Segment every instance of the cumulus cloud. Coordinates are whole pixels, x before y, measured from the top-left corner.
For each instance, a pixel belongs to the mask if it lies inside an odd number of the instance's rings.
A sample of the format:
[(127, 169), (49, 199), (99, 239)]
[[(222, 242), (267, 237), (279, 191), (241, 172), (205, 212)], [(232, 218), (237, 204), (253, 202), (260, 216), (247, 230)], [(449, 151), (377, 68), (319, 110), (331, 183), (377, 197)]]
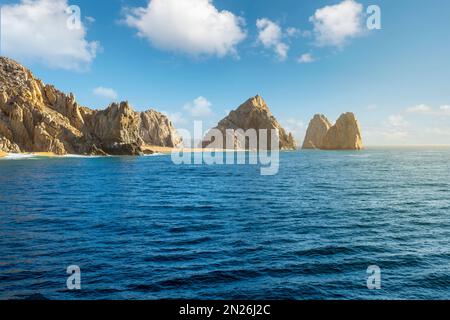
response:
[(162, 49), (196, 55), (215, 55), (221, 57), (229, 54), (237, 55), (236, 46), (245, 39), (246, 33), (243, 27), (245, 21), (241, 18), (226, 10), (219, 11), (213, 4), (212, 0), (150, 0), (147, 7), (141, 7), (128, 10), (125, 19), (125, 24), (137, 30), (139, 36), (146, 39), (154, 46)]
[(347, 39), (358, 37), (364, 33), (363, 24), (363, 6), (354, 0), (345, 0), (338, 4), (329, 6), (318, 9), (310, 19), (314, 26), (314, 31), (317, 44), (321, 46), (342, 46), (349, 40)]
[(443, 105), (438, 108), (434, 108), (428, 105), (424, 104), (420, 104), (418, 105), (417, 105), (407, 109), (406, 111), (409, 113), (424, 114), (428, 115), (441, 116), (450, 116), (450, 105)]
[(403, 140), (408, 137), (409, 133), (407, 131), (401, 130), (389, 130), (391, 131), (387, 131), (381, 132), (381, 135), (385, 138), (389, 140)]
[(94, 95), (98, 96), (96, 97), (104, 98), (110, 100), (117, 100), (118, 96), (117, 92), (114, 89), (110, 88), (102, 87), (98, 87), (93, 90)]
[(286, 29), (286, 32), (287, 36), (292, 37), (296, 37), (296, 36), (301, 34), (301, 30), (297, 28), (291, 27), (290, 27)]
[(414, 113), (427, 113), (431, 111), (432, 109), (431, 107), (425, 104), (421, 104), (407, 109), (407, 112)]
[(162, 111), (162, 114), (166, 115), (169, 119), (175, 126), (184, 124), (187, 122), (182, 113), (180, 112), (176, 112), (172, 113), (170, 112)]
[(445, 113), (450, 115), (450, 105), (442, 105), (444, 106), (440, 106), (440, 110)]
[(439, 128), (433, 127), (435, 128), (427, 128), (426, 131), (428, 133), (439, 136), (450, 136), (450, 129), (446, 128)]
[(302, 54), (297, 60), (298, 63), (311, 63), (315, 61), (315, 59), (312, 54), (308, 53), (304, 53), (306, 54)]
[(265, 48), (274, 50), (278, 58), (282, 61), (286, 59), (288, 54), (289, 48), (287, 44), (283, 42), (283, 32), (280, 26), (276, 23), (266, 18), (262, 18), (257, 20), (256, 24), (258, 31), (258, 40)]
[(409, 129), (410, 125), (408, 121), (401, 115), (391, 115), (384, 121), (381, 129), (379, 128), (373, 130), (370, 135), (376, 136), (378, 135), (389, 141), (397, 141), (395, 140), (401, 141), (407, 138), (410, 134)]
[(402, 115), (392, 115), (388, 117), (388, 124), (394, 127), (407, 127), (409, 124), (404, 118)]
[(298, 142), (299, 142), (303, 139), (306, 132), (306, 127), (304, 122), (300, 120), (294, 118), (290, 118), (285, 121), (282, 122), (283, 126), (287, 132), (292, 133), (292, 134), (297, 141)]
[(186, 104), (183, 108), (185, 110), (194, 118), (203, 118), (208, 117), (213, 115), (212, 109), (211, 108), (212, 104), (205, 98), (201, 96), (200, 96), (193, 101)]
[(98, 42), (90, 42), (86, 39), (87, 31), (81, 20), (78, 28), (69, 28), (67, 22), (70, 17), (66, 12), (68, 5), (67, 0), (21, 0), (20, 3), (1, 5), (1, 46), (2, 54), (21, 61), (30, 62), (37, 62), (55, 68), (60, 68), (70, 70), (81, 70), (87, 68), (96, 56), (99, 46)]
[(303, 30), (293, 27), (288, 27), (285, 31), (286, 36), (293, 38), (294, 37), (302, 37), (306, 38), (311, 36), (311, 31), (307, 30)]

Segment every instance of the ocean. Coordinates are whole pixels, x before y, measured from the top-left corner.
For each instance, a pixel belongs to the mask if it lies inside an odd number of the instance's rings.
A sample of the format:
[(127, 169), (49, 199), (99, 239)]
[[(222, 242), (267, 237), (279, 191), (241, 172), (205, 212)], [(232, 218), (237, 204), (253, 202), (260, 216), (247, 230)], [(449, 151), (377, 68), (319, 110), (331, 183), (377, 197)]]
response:
[[(450, 299), (450, 147), (403, 147), (399, 148), (371, 148), (358, 152), (308, 151), (280, 153), (279, 173), (273, 176), (261, 176), (259, 166), (241, 165), (174, 165), (170, 156), (75, 158), (21, 158), (0, 160), (0, 299), (26, 299), (37, 295), (49, 299), (369, 299)], [(68, 278), (67, 269), (72, 264), (80, 267), (81, 290), (68, 290), (66, 283)], [(379, 266), (380, 289), (368, 290), (368, 266)]]

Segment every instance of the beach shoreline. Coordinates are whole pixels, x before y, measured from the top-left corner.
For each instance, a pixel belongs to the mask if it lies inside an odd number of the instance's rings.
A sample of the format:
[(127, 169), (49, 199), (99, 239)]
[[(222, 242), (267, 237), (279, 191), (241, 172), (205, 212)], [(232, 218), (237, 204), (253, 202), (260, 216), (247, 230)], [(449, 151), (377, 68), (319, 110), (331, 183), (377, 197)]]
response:
[(190, 152), (194, 153), (211, 152), (241, 152), (246, 150), (223, 149), (207, 148), (187, 148), (183, 147), (179, 148), (165, 147), (155, 146), (151, 146), (145, 145), (147, 146), (143, 146), (144, 153), (149, 152), (157, 153), (168, 154), (175, 152)]
[[(154, 146), (144, 146), (143, 149), (145, 155), (157, 154), (168, 155), (174, 152), (202, 153), (203, 152), (241, 152), (246, 150), (217, 149), (212, 149), (204, 148), (206, 149), (198, 148), (177, 148)], [(59, 155), (52, 152), (36, 152), (14, 153), (8, 153), (0, 150), (0, 158), (6, 159), (10, 158), (33, 157), (43, 157), (54, 158), (76, 156), (90, 157), (89, 155), (83, 155), (71, 154)], [(91, 157), (99, 157), (100, 156), (92, 155)]]
[(56, 153), (49, 152), (45, 152), (19, 153), (9, 153), (2, 151), (0, 151), (0, 158), (11, 158), (30, 157), (56, 157), (60, 156), (55, 154)]

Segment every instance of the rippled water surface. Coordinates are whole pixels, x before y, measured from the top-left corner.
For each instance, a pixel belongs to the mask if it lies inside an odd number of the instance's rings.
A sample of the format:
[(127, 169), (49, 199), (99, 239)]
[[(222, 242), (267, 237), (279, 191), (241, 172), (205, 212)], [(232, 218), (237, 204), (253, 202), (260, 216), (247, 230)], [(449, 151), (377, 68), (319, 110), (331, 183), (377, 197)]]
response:
[[(401, 149), (371, 149), (360, 152), (302, 152), (282, 153), (279, 175), (262, 177), (257, 166), (179, 166), (172, 164), (170, 156), (48, 159), (43, 158), (0, 160), (0, 299), (22, 299), (39, 293), (49, 299), (150, 299), (173, 298), (278, 299), (450, 299), (450, 148), (403, 148)], [(81, 268), (82, 290), (75, 292), (66, 290), (66, 267), (77, 264)], [(382, 290), (367, 290), (367, 266), (375, 264), (381, 268)]]

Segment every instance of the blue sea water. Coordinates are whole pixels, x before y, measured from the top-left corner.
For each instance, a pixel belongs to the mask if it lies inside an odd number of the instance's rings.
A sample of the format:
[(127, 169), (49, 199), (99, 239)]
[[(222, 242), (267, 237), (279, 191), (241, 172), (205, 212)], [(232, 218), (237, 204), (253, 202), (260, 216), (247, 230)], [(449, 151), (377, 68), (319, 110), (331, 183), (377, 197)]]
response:
[[(0, 161), (0, 299), (20, 299), (40, 294), (49, 299), (153, 299), (176, 298), (203, 299), (450, 299), (450, 148), (423, 148), (374, 148), (359, 152), (288, 152), (280, 154), (280, 172), (274, 176), (261, 176), (259, 167), (244, 165), (173, 165), (170, 156), (89, 158), (38, 158)], [(69, 291), (66, 287), (68, 265), (78, 265), (81, 269), (81, 291)], [(381, 268), (381, 290), (367, 289), (367, 267), (374, 264)]]

